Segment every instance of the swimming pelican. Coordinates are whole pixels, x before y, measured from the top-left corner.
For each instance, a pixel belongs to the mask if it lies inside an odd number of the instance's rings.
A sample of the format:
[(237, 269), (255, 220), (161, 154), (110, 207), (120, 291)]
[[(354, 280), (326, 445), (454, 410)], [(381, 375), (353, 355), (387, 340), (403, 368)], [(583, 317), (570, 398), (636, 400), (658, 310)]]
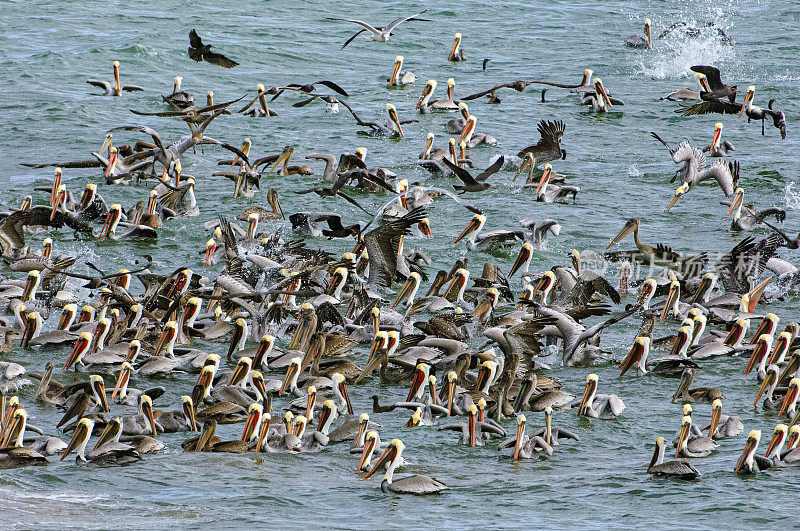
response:
[(453, 62), (458, 62), (466, 60), (466, 55), (463, 49), (464, 48), (460, 48), (462, 37), (462, 33), (455, 33), (452, 47), (448, 57), (448, 61)]
[(651, 32), (651, 20), (646, 17), (643, 31), (645, 36), (644, 38), (639, 35), (632, 35), (627, 38), (625, 44), (627, 46), (635, 48), (652, 49), (653, 47)]
[(399, 494), (414, 494), (419, 495), (432, 494), (436, 494), (447, 488), (445, 484), (437, 479), (424, 475), (414, 475), (394, 480), (393, 475), (395, 468), (399, 465), (405, 445), (398, 439), (393, 439), (371, 470), (364, 479), (371, 477), (380, 467), (386, 463), (388, 464), (381, 486), (383, 492), (391, 491)]
[(618, 396), (613, 394), (609, 395), (601, 394), (596, 396), (596, 392), (599, 378), (596, 374), (589, 374), (587, 377), (585, 390), (581, 400), (578, 406), (578, 415), (604, 419), (613, 419), (620, 415), (626, 406)]
[(665, 450), (665, 441), (663, 437), (657, 437), (654, 453), (650, 463), (647, 469), (647, 473), (659, 477), (675, 477), (688, 480), (693, 479), (700, 475), (698, 470), (690, 463), (684, 460), (679, 461), (675, 460), (663, 462)]
[(113, 82), (94, 79), (87, 80), (87, 83), (100, 88), (105, 91), (103, 95), (108, 96), (120, 96), (123, 91), (144, 91), (142, 87), (131, 85), (125, 85), (121, 84), (119, 70), (120, 65), (119, 61), (113, 61)]

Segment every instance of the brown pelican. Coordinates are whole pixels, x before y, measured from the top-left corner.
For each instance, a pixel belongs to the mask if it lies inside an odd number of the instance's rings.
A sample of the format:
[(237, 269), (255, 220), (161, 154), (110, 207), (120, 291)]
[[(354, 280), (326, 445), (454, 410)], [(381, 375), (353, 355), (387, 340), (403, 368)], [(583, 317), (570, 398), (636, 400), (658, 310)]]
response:
[(532, 166), (537, 167), (541, 164), (560, 159), (566, 159), (567, 151), (561, 148), (561, 142), (565, 129), (564, 121), (549, 121), (541, 120), (537, 126), (540, 137), (539, 141), (535, 144), (521, 150), (517, 155), (520, 158), (524, 158), (529, 153), (533, 155), (534, 165)]
[(94, 79), (87, 80), (87, 83), (100, 88), (105, 91), (103, 95), (108, 96), (120, 96), (123, 91), (144, 91), (142, 87), (131, 85), (121, 85), (120, 80), (119, 69), (120, 65), (119, 61), (113, 61), (113, 83), (111, 82)]
[(763, 403), (763, 408), (772, 410), (779, 409), (780, 405), (783, 401), (778, 397), (774, 397), (778, 382), (780, 370), (777, 365), (772, 364), (767, 367), (762, 381), (754, 402), (754, 407), (757, 407), (758, 402), (762, 395), (766, 393)]
[(681, 428), (678, 439), (675, 457), (706, 457), (712, 453), (719, 445), (710, 438), (705, 436), (696, 436), (690, 439), (690, 434), (692, 430), (692, 421), (690, 415), (684, 415), (682, 419)]
[(665, 450), (665, 441), (662, 436), (657, 438), (653, 456), (646, 472), (657, 477), (675, 477), (681, 479), (691, 480), (700, 475), (698, 470), (692, 464), (685, 460), (679, 461), (675, 460), (666, 462), (663, 461)]
[(483, 233), (481, 232), (486, 221), (486, 216), (476, 213), (467, 225), (453, 243), (456, 244), (467, 235), (467, 249), (471, 251), (475, 250), (483, 252), (515, 244), (526, 239), (525, 231), (521, 229), (504, 229), (494, 230)]
[(737, 474), (751, 474), (757, 472), (762, 468), (770, 468), (771, 462), (765, 459), (766, 463), (760, 460), (756, 453), (761, 437), (761, 430), (752, 430), (749, 434), (746, 441), (742, 454), (737, 462), (734, 472)]
[[(440, 426), (439, 430), (446, 430), (461, 431), (461, 436), (459, 440), (460, 444), (467, 445), (471, 447), (480, 446), (484, 446), (484, 439), (489, 437), (490, 434), (502, 435), (506, 434), (505, 430), (491, 422), (477, 420), (478, 410), (477, 406), (473, 403), (468, 409), (467, 414), (468, 418), (467, 422), (462, 422), (445, 424)], [(447, 408), (441, 408), (447, 414)], [(523, 445), (526, 441), (521, 442)]]
[(174, 79), (173, 91), (171, 94), (164, 96), (162, 94), (162, 99), (166, 102), (173, 108), (177, 110), (187, 109), (194, 106), (194, 99), (192, 95), (186, 92), (181, 90), (182, 77), (177, 75)]
[(401, 72), (402, 64), (403, 66), (404, 57), (400, 55), (396, 56), (392, 72), (390, 76), (387, 80), (388, 86), (395, 86), (413, 84), (416, 80), (417, 76), (411, 71), (405, 71)]
[[(450, 112), (459, 110), (459, 106), (453, 101), (453, 94), (455, 83), (454, 77), (447, 80), (447, 99), (438, 98), (431, 101), (430, 99), (437, 86), (437, 82), (432, 79), (428, 81), (417, 103), (415, 108), (424, 113), (429, 110), (438, 111), (446, 111)], [(426, 146), (426, 153), (430, 148), (430, 146)], [(447, 154), (444, 149), (442, 154)], [(428, 137), (432, 142), (432, 137)], [(420, 157), (424, 159), (429, 157)]]
[(772, 207), (761, 210), (757, 210), (754, 204), (743, 204), (744, 192), (743, 188), (739, 187), (735, 191), (731, 201), (721, 201), (720, 204), (730, 206), (726, 215), (728, 218), (733, 212), (734, 214), (731, 224), (731, 230), (743, 231), (753, 230), (764, 224), (764, 220), (769, 217), (775, 217), (776, 221), (783, 222), (786, 217), (786, 212), (784, 209)]
[(126, 444), (110, 441), (95, 449), (86, 454), (86, 446), (92, 434), (95, 424), (93, 420), (86, 418), (82, 418), (76, 425), (72, 438), (66, 449), (59, 460), (63, 461), (73, 451), (77, 452), (76, 461), (105, 463), (112, 462), (121, 462), (140, 459), (139, 453), (133, 447)]
[(371, 470), (365, 477), (366, 480), (373, 475), (382, 465), (387, 464), (386, 471), (380, 488), (384, 492), (390, 491), (400, 494), (414, 494), (418, 495), (433, 494), (439, 493), (447, 487), (444, 483), (435, 478), (424, 475), (414, 475), (394, 480), (393, 475), (395, 469), (399, 464), (405, 446), (400, 439), (393, 439)]
[(721, 140), (723, 125), (720, 121), (715, 124), (714, 134), (710, 145), (703, 148), (703, 152), (708, 152), (711, 157), (724, 157), (730, 155), (733, 150), (734, 152), (734, 147), (730, 142)]
[(466, 60), (466, 55), (463, 49), (464, 48), (460, 48), (462, 37), (461, 32), (455, 33), (452, 47), (448, 57), (448, 61), (453, 62), (458, 62)]
[(738, 163), (728, 163), (722, 160), (717, 161), (708, 168), (705, 168), (705, 156), (699, 149), (691, 147), (688, 142), (682, 142), (677, 148), (673, 149), (659, 136), (651, 131), (651, 135), (664, 145), (669, 151), (676, 164), (683, 164), (676, 174), (680, 176), (682, 184), (676, 191), (673, 199), (667, 208), (668, 211), (681, 196), (703, 181), (711, 179), (715, 179), (727, 198), (733, 195), (739, 179), (739, 170)]
[[(583, 105), (588, 105), (593, 112), (605, 112), (613, 107), (613, 103), (600, 78), (595, 78), (594, 83), (595, 92), (586, 92), (582, 98), (580, 103)], [(619, 100), (614, 102), (615, 103), (620, 104)]]
[(526, 421), (526, 417), (522, 413), (516, 416), (517, 426), (517, 431), (516, 436), (508, 439), (498, 444), (498, 451), (512, 445), (514, 449), (511, 457), (516, 460), (520, 458), (528, 459), (539, 456), (540, 452), (544, 452), (548, 456), (552, 455), (554, 448), (541, 437), (536, 435), (532, 436), (527, 436), (524, 434)]
[(578, 415), (604, 419), (613, 419), (620, 415), (626, 406), (617, 395), (596, 394), (598, 382), (598, 376), (595, 374), (589, 374), (587, 378), (585, 391), (578, 406)]
[(708, 436), (714, 439), (718, 439), (737, 436), (743, 429), (743, 424), (741, 420), (738, 416), (730, 416), (722, 414), (722, 403), (720, 399), (715, 399), (712, 405), (712, 416), (710, 425), (704, 429), (708, 429)]
[(763, 108), (752, 104), (755, 90), (755, 85), (750, 85), (747, 89), (743, 104), (714, 99), (695, 104), (675, 111), (685, 116), (713, 113), (724, 114), (738, 114), (740, 118), (743, 112), (748, 116), (748, 122), (751, 120), (760, 120), (762, 124), (762, 135), (764, 135), (764, 122), (767, 117), (771, 118), (773, 122), (773, 126), (779, 129), (782, 139), (786, 138), (786, 120), (783, 111), (773, 110), (771, 107), (774, 100), (770, 100), (767, 108)]
[(639, 375), (647, 373), (646, 366), (647, 358), (650, 350), (651, 338), (644, 336), (640, 336), (635, 339), (632, 347), (627, 356), (620, 365), (621, 370), (620, 377), (624, 375), (627, 370), (635, 366)]
[(425, 9), (419, 13), (406, 17), (402, 17), (395, 20), (386, 26), (376, 27), (360, 20), (352, 19), (347, 19), (332, 17), (326, 17), (328, 20), (343, 21), (357, 24), (363, 28), (347, 40), (342, 47), (343, 49), (351, 42), (360, 34), (367, 30), (371, 34), (367, 37), (373, 41), (381, 43), (387, 42), (393, 34), (392, 31), (400, 24), (407, 21), (429, 21), (426, 19), (421, 19), (415, 18), (428, 11)]
[(636, 48), (651, 49), (653, 48), (651, 31), (651, 20), (646, 17), (643, 31), (645, 36), (644, 38), (639, 35), (632, 35), (628, 37), (625, 42), (626, 46)]
[(678, 388), (672, 398), (672, 403), (679, 399), (685, 402), (711, 403), (716, 400), (724, 398), (723, 393), (717, 388), (702, 387), (698, 388), (690, 389), (689, 388), (695, 376), (695, 369), (691, 367), (683, 370)]
[(769, 445), (765, 455), (766, 458), (771, 460), (774, 466), (780, 467), (789, 466), (796, 466), (800, 465), (800, 451), (797, 447), (789, 448), (786, 452), (782, 452), (783, 446), (786, 441), (787, 437), (788, 428), (786, 424), (780, 423), (775, 428)]
[(226, 68), (232, 68), (240, 64), (221, 54), (217, 53), (211, 51), (212, 45), (203, 44), (201, 39), (193, 28), (189, 34), (190, 47), (188, 50), (188, 54), (191, 59), (197, 62), (205, 61)]
[[(687, 88), (680, 88), (673, 91), (668, 95), (659, 99), (673, 101), (681, 101), (696, 100), (700, 99), (700, 92)], [(710, 91), (710, 87), (708, 87), (707, 80), (703, 74), (697, 73), (696, 76), (701, 89), (705, 91)]]
[(537, 202), (552, 203), (560, 199), (566, 199), (570, 194), (574, 200), (581, 189), (576, 186), (551, 184), (551, 180), (553, 175), (551, 165), (547, 163), (541, 176), (536, 190), (537, 198)]
[(626, 223), (624, 227), (605, 249), (609, 249), (629, 234), (633, 233), (635, 244), (638, 250), (634, 252), (624, 252), (625, 255), (645, 264), (651, 264), (667, 268), (674, 268), (683, 273), (686, 278), (700, 273), (707, 262), (706, 253), (702, 253), (688, 258), (684, 258), (667, 246), (658, 243), (656, 247), (645, 244), (639, 240), (638, 232), (640, 225), (640, 220), (636, 218), (631, 218)]
[[(269, 108), (267, 102), (266, 95), (272, 94), (277, 90), (276, 88), (266, 89), (263, 84), (259, 83), (257, 86), (257, 95), (240, 109), (236, 112), (246, 114), (253, 117), (264, 117), (277, 116), (277, 113)], [(257, 102), (259, 103), (256, 107), (252, 105)]]
[(27, 414), (24, 409), (20, 408), (14, 410), (4, 424), (5, 432), (0, 443), (0, 454), (6, 454), (0, 458), (0, 469), (9, 469), (35, 465), (44, 465), (49, 463), (46, 457), (33, 448), (23, 446), (23, 442), (25, 431), (27, 427)]

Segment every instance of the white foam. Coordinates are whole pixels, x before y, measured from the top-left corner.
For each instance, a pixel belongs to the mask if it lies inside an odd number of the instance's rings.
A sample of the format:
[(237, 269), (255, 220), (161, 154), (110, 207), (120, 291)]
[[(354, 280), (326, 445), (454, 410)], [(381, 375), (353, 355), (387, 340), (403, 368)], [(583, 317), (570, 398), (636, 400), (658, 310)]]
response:
[(793, 210), (800, 209), (800, 192), (795, 191), (795, 187), (796, 183), (794, 181), (790, 181), (785, 185), (784, 190), (784, 200), (786, 208)]

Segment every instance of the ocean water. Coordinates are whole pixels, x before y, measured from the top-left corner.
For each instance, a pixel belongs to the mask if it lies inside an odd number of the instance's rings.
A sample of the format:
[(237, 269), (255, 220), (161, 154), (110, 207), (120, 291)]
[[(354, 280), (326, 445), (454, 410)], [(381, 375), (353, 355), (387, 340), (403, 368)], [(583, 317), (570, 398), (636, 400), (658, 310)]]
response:
[[(187, 132), (181, 121), (132, 115), (128, 110), (161, 111), (175, 75), (183, 76), (183, 88), (201, 101), (210, 89), (218, 102), (255, 94), (255, 86), (330, 79), (351, 93), (347, 101), (362, 119), (385, 118), (385, 103), (395, 103), (401, 119), (415, 118), (402, 141), (362, 136), (349, 113), (327, 114), (320, 103), (294, 109), (295, 95), (285, 94), (270, 107), (280, 114), (271, 120), (223, 115), (208, 128), (208, 135), (238, 146), (247, 135), (258, 157), (293, 145), (296, 164), (310, 151), (337, 154), (366, 146), (368, 166), (385, 166), (407, 179), (450, 188), (450, 178), (432, 177), (415, 163), (429, 131), (436, 133), (435, 147), (446, 147), (448, 114), (417, 115), (413, 108), (427, 79), (437, 79), (441, 98), (448, 77), (456, 78), (455, 99), (498, 84), (525, 78), (575, 84), (589, 67), (624, 104), (603, 115), (588, 114), (567, 91), (552, 89), (542, 104), (537, 90), (499, 92), (501, 105), (469, 102), (479, 128), (498, 139), (498, 146), (474, 149), (469, 154), (482, 169), (495, 154), (511, 155), (538, 140), (538, 120), (564, 120), (567, 157), (553, 166), (582, 189), (575, 202), (542, 205), (505, 170), (490, 179), (496, 189), (468, 196), (487, 216), (486, 229), (516, 226), (519, 218), (557, 218), (564, 229), (531, 262), (537, 272), (568, 261), (571, 249), (601, 251), (630, 216), (642, 219), (641, 240), (668, 244), (680, 252), (726, 252), (746, 235), (731, 233), (719, 189), (712, 183), (695, 188), (666, 213), (675, 185), (668, 182), (676, 168), (665, 151), (648, 133), (655, 130), (671, 144), (708, 145), (716, 121), (724, 122), (724, 137), (735, 145), (747, 202), (788, 208), (787, 232), (796, 233), (800, 172), (796, 126), (800, 8), (790, 2), (756, 1), (500, 2), (293, 2), (174, 1), (104, 2), (67, 0), (0, 3), (0, 103), (5, 128), (0, 143), (0, 207), (14, 208), (34, 186), (50, 186), (52, 169), (26, 169), (19, 162), (82, 160), (99, 147), (107, 130), (118, 125), (149, 125), (170, 143)], [(793, 525), (796, 503), (790, 493), (799, 476), (791, 469), (741, 479), (731, 473), (750, 429), (762, 429), (762, 453), (777, 420), (774, 413), (751, 406), (758, 386), (741, 372), (744, 360), (735, 358), (703, 362), (695, 386), (719, 386), (725, 394), (724, 411), (742, 417), (746, 434), (723, 442), (713, 456), (693, 461), (703, 475), (695, 482), (656, 481), (645, 473), (657, 435), (671, 440), (680, 423), (680, 406), (669, 403), (677, 381), (648, 376), (619, 379), (614, 364), (598, 365), (599, 391), (620, 394), (628, 407), (616, 421), (578, 420), (572, 411), (557, 413), (553, 423), (579, 432), (581, 444), (562, 444), (549, 460), (514, 462), (498, 454), (495, 442), (479, 449), (457, 446), (455, 434), (434, 429), (397, 430), (408, 419), (405, 411), (374, 415), (384, 441), (402, 435), (409, 472), (434, 475), (451, 486), (443, 495), (423, 498), (381, 494), (378, 478), (362, 482), (347, 445), (332, 445), (316, 456), (181, 454), (182, 433), (163, 436), (167, 450), (126, 467), (76, 466), (72, 458), (48, 466), (8, 471), (0, 475), (0, 513), (5, 527), (243, 527), (268, 523), (281, 528), (328, 526), (336, 528), (526, 526), (562, 527), (724, 527)], [(230, 181), (210, 175), (229, 153), (209, 147), (183, 157), (184, 174), (196, 177), (200, 217), (167, 221), (156, 242), (130, 245), (75, 238), (68, 230), (53, 234), (56, 252), (76, 254), (108, 270), (130, 265), (142, 254), (154, 255), (154, 272), (168, 273), (185, 264), (213, 278), (220, 267), (204, 270), (200, 253), (208, 236), (200, 224), (222, 214), (231, 217), (249, 205), (264, 202), (267, 188), (277, 188), (285, 213), (315, 209), (341, 212), (346, 223), (365, 222), (365, 215), (338, 199), (292, 194), (317, 183), (314, 176), (264, 177), (257, 197), (233, 199)], [(787, 114), (788, 138), (781, 140), (776, 129), (729, 116), (679, 117), (676, 103), (659, 100), (675, 88), (695, 86), (689, 66), (712, 63), (720, 68), (725, 82), (756, 86), (756, 104), (771, 100)], [(448, 267), (466, 250), (452, 242), (472, 215), (449, 201), (439, 201), (429, 210), (434, 239), (409, 238), (405, 243), (432, 256), (431, 272)], [(640, 32), (645, 17), (652, 18), (654, 36), (678, 20), (697, 26), (712, 22), (736, 40), (728, 47), (710, 33), (695, 39), (672, 33), (647, 52), (624, 47), (625, 36)], [(385, 45), (358, 38), (342, 51), (339, 47), (358, 28), (325, 17), (356, 17), (378, 25), (425, 8), (430, 22), (406, 23)], [(190, 28), (241, 65), (232, 71), (190, 60), (186, 53)], [(122, 81), (146, 88), (117, 98), (98, 97), (86, 78), (110, 79), (112, 61), (120, 60)], [(169, 389), (155, 406), (173, 410), (192, 386), (193, 374), (165, 380), (134, 379), (135, 388), (163, 384)], [(380, 393), (384, 402), (402, 399), (407, 390), (370, 383), (350, 388), (356, 412), (370, 411), (369, 395)], [(601, 344), (621, 360), (636, 334), (637, 318), (605, 331)], [(61, 412), (34, 402), (32, 386), (20, 394), (32, 423), (52, 434)], [(105, 200), (129, 206), (148, 197), (148, 185), (99, 186)], [(15, 352), (6, 357), (38, 373), (49, 360), (64, 360), (65, 352)], [(419, 78), (411, 87), (388, 89), (385, 82), (397, 54)], [(553, 372), (574, 395), (581, 393), (588, 369), (554, 367)], [(510, 269), (515, 249), (494, 255), (469, 253), (470, 271), (477, 276), (486, 260)], [(88, 181), (103, 183), (98, 171), (64, 170), (64, 183), (78, 195)], [(798, 319), (797, 294), (789, 293), (768, 305), (784, 322)], [(467, 62), (447, 63), (453, 33), (462, 32)], [(308, 245), (340, 253), (353, 246), (350, 240), (309, 239)], [(388, 200), (386, 195), (353, 194), (369, 211)], [(710, 418), (709, 405), (697, 405), (693, 419), (704, 426)], [(217, 429), (223, 439), (239, 438), (241, 424)], [(134, 133), (119, 133), (115, 143), (150, 139)], [(56, 380), (67, 383), (86, 377), (56, 371)], [(222, 353), (228, 345), (202, 342), (200, 348)], [(656, 338), (673, 332), (675, 323), (658, 326)], [(796, 252), (781, 249), (779, 256), (796, 262)], [(355, 349), (358, 361), (366, 359), (365, 345)], [(471, 342), (476, 349), (487, 342), (480, 334)], [(529, 429), (544, 421), (530, 413)], [(36, 249), (42, 234), (29, 237)], [(308, 163), (320, 175), (322, 164)]]

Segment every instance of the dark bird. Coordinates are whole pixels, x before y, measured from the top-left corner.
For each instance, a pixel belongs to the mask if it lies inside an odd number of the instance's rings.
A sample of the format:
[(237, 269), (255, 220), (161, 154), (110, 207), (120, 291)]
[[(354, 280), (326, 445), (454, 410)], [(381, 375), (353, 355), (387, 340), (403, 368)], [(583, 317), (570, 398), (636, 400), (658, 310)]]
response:
[(533, 83), (533, 82), (522, 80), (501, 84), (481, 92), (477, 93), (461, 98), (461, 100), (466, 101), (473, 100), (484, 96), (489, 95), (488, 103), (495, 104), (501, 103), (501, 100), (496, 95), (496, 91), (503, 88), (510, 88), (518, 92), (523, 92), (529, 84)]
[(728, 98), (729, 102), (734, 103), (738, 91), (736, 85), (729, 85), (722, 83), (720, 72), (716, 67), (703, 65), (691, 66), (692, 71), (702, 74), (706, 77), (710, 91), (701, 91), (700, 94), (702, 100), (715, 100)]
[(190, 58), (197, 62), (205, 61), (214, 64), (227, 68), (232, 68), (240, 64), (223, 55), (211, 51), (212, 45), (204, 45), (201, 39), (194, 29), (189, 32), (190, 47), (188, 53)]
[(348, 93), (342, 88), (334, 82), (326, 80), (322, 80), (307, 84), (290, 83), (282, 87), (277, 87), (278, 92), (272, 97), (270, 101), (274, 101), (276, 99), (286, 90), (296, 90), (296, 91), (309, 94), (315, 91), (315, 85), (323, 85), (343, 96), (347, 97)]
[(490, 176), (498, 172), (502, 167), (505, 161), (504, 157), (500, 156), (490, 167), (475, 177), (474, 177), (465, 169), (454, 164), (446, 157), (441, 159), (444, 164), (465, 184), (461, 185), (454, 185), (454, 188), (462, 194), (468, 192), (480, 192), (494, 187), (486, 181)]

